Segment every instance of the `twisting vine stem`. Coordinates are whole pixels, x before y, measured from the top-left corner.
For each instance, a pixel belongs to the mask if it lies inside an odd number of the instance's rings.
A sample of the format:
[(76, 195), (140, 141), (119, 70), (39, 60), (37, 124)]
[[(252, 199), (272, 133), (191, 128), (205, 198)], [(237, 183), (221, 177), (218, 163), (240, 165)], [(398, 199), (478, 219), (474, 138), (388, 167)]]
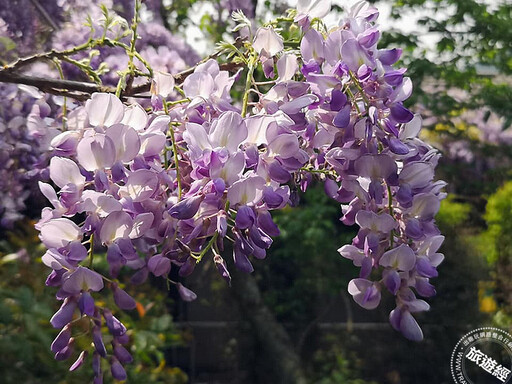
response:
[(243, 117), (245, 117), (247, 113), (248, 104), (250, 91), (252, 86), (253, 78), (253, 74), (256, 67), (255, 62), (257, 58), (254, 54), (249, 58), (248, 63), (248, 71), (246, 79), (244, 95), (243, 95), (241, 115)]
[[(174, 129), (171, 122), (170, 122), (169, 127), (169, 131), (171, 138), (171, 142), (173, 153), (175, 165), (177, 183), (178, 193), (178, 200), (181, 200), (182, 196), (182, 188), (180, 172), (179, 168), (179, 164), (178, 151), (175, 138)], [(163, 104), (165, 113), (169, 116), (169, 112), (167, 104), (164, 99)]]
[[(63, 130), (67, 130), (67, 98), (65, 95), (63, 99), (62, 112), (62, 126)], [(64, 79), (64, 76), (61, 64), (58, 59), (54, 59), (55, 66), (56, 66), (58, 71), (61, 78), (62, 79)]]

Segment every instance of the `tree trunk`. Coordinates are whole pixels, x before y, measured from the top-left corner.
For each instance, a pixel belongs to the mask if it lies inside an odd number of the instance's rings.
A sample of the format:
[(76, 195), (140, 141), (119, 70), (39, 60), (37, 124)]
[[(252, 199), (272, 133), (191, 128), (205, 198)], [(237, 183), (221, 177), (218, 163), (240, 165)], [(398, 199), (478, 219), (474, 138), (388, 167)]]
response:
[(257, 357), (258, 362), (257, 373), (259, 383), (300, 384), (305, 384), (306, 380), (300, 366), (300, 359), (295, 350), (288, 334), (284, 328), (275, 318), (263, 301), (256, 280), (252, 275), (241, 273), (233, 268), (231, 291), (239, 305), (243, 318), (248, 321), (252, 328), (257, 346), (262, 350)]

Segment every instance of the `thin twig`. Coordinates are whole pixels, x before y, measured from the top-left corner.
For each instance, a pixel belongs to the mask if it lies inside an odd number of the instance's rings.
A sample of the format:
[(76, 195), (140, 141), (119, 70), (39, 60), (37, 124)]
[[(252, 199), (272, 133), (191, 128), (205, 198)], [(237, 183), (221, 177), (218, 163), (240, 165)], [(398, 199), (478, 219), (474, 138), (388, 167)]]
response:
[[(66, 96), (79, 100), (84, 100), (88, 99), (90, 94), (97, 92), (115, 93), (117, 88), (109, 86), (105, 86), (87, 82), (76, 81), (44, 78), (14, 73), (10, 71), (4, 71), (0, 70), (0, 82), (27, 85), (35, 87), (44, 92), (55, 95)], [(134, 97), (147, 98), (143, 94), (149, 92), (151, 86), (151, 82), (132, 87), (129, 92), (123, 92), (124, 97)], [(181, 84), (188, 76), (194, 72), (196, 66), (176, 74), (175, 77), (177, 84)], [(242, 67), (244, 64), (232, 63), (220, 64), (220, 70), (234, 71)]]
[[(122, 48), (129, 54), (131, 58), (135, 57), (143, 63), (149, 73), (143, 74), (137, 70), (136, 76), (146, 76), (152, 78), (153, 70), (147, 61), (130, 45), (104, 37), (100, 39), (90, 39), (86, 42), (73, 48), (61, 51), (53, 50), (18, 59), (14, 62), (0, 67), (0, 82), (33, 86), (44, 92), (55, 95), (66, 96), (79, 100), (85, 100), (94, 92), (116, 93), (116, 87), (104, 86), (100, 84), (94, 84), (87, 82), (43, 78), (16, 73), (22, 68), (39, 61), (46, 60), (52, 61), (56, 59), (65, 60), (77, 66), (78, 62), (69, 57), (81, 52), (100, 46), (118, 47)], [(141, 85), (130, 87), (123, 92), (123, 98), (132, 97), (147, 98), (147, 95), (141, 95), (150, 91), (151, 80)], [(210, 59), (219, 57), (224, 51), (220, 50), (205, 58), (195, 66), (174, 75), (177, 85), (181, 84), (198, 66)], [(220, 70), (234, 71), (244, 66), (244, 63), (225, 63), (220, 65)], [(245, 40), (238, 37), (232, 46), (239, 47), (243, 46)]]
[(17, 59), (16, 61), (10, 64), (6, 65), (0, 69), (0, 73), (13, 72), (23, 67), (31, 64), (37, 61), (44, 60), (51, 60), (55, 58), (61, 59), (62, 58), (73, 55), (77, 53), (88, 49), (93, 48), (92, 41), (87, 41), (87, 42), (73, 48), (66, 50), (61, 51), (53, 50), (46, 52), (36, 54), (26, 57)]
[(37, 10), (46, 21), (51, 27), (54, 31), (58, 30), (58, 27), (44, 8), (39, 2), (38, 0), (30, 0), (31, 2)]

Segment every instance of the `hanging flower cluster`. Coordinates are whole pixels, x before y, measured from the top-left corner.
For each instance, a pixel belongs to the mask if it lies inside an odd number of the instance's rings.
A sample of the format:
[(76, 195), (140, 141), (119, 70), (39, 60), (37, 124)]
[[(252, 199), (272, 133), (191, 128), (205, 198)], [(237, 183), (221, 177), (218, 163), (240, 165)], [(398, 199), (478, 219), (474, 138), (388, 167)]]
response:
[(26, 208), (25, 203), (29, 196), (39, 195), (35, 181), (46, 177), (46, 163), (49, 156), (48, 151), (50, 139), (60, 132), (53, 128), (48, 128), (44, 122), (45, 118), (51, 114), (52, 108), (56, 109), (53, 102), (38, 92), (27, 88), (23, 90), (12, 84), (0, 84), (0, 229), (11, 228), (15, 222), (23, 218), (23, 213)]
[[(49, 141), (57, 134), (65, 119), (66, 109), (72, 109), (71, 100), (42, 94), (32, 87), (18, 87), (13, 84), (0, 84), (0, 229), (11, 228), (15, 222), (23, 218), (27, 207), (26, 202), (39, 195), (36, 181), (49, 179), (47, 173)], [(104, 31), (107, 38), (129, 44), (128, 22), (112, 11), (102, 12), (96, 1), (85, 4), (71, 0), (66, 0), (56, 4), (42, 4), (48, 13), (58, 17), (60, 27), (48, 39), (48, 45), (57, 50), (71, 49), (76, 45), (84, 44), (93, 37), (99, 39)], [(141, 54), (155, 70), (160, 70), (175, 74), (200, 61), (197, 53), (179, 37), (172, 34), (162, 25), (154, 11), (152, 23), (139, 23), (137, 45)], [(34, 5), (28, 0), (23, 0), (18, 8), (0, 5), (0, 55), (5, 59), (41, 50), (40, 46), (32, 39), (42, 31), (35, 27), (42, 23), (35, 16)], [(99, 46), (98, 50), (93, 54), (84, 50), (72, 55), (72, 63), (64, 61), (60, 63), (63, 74), (68, 80), (80, 80), (88, 78), (83, 69), (88, 62), (97, 73), (102, 85), (116, 85), (118, 78), (116, 72), (125, 69), (129, 59), (122, 47)], [(60, 77), (57, 68), (40, 63), (31, 67), (29, 73), (38, 77), (51, 78)], [(108, 8), (133, 10), (134, 1), (125, 2), (117, 1), (100, 2)], [(84, 25), (84, 15), (88, 11), (91, 25)], [(45, 120), (53, 119), (51, 129)], [(5, 42), (11, 42), (16, 48), (9, 47)], [(110, 19), (109, 25), (104, 26), (106, 19)], [(158, 4), (154, 0), (153, 9)], [(2, 24), (8, 19), (9, 24)]]
[[(402, 104), (412, 94), (411, 80), (404, 76), (406, 69), (393, 67), (402, 52), (397, 49), (378, 49), (377, 9), (360, 2), (338, 26), (327, 32), (320, 19), (330, 10), (303, 1), (285, 22), (296, 22), (301, 30), (300, 45), (287, 46), (274, 21), (251, 34), (241, 50), (233, 46), (232, 58), (248, 69), (231, 75), (213, 59), (201, 63), (179, 86), (171, 75), (155, 72), (150, 112), (134, 102), (125, 104), (114, 94), (96, 93), (84, 105), (68, 113), (67, 130), (52, 140), (53, 154), (48, 172), (54, 185), (40, 183), (40, 189), (54, 207), (46, 207), (37, 226), (41, 239), (48, 249), (42, 260), (52, 269), (46, 284), (60, 288), (56, 296), (63, 304), (50, 323), (61, 330), (51, 347), (57, 359), (66, 359), (72, 354), (77, 313), (89, 322), (95, 380), (102, 382), (101, 359), (107, 359), (116, 380), (127, 378), (123, 366), (131, 361), (125, 327), (108, 308), (99, 305), (95, 299), (109, 289), (119, 309), (130, 310), (137, 305), (117, 280), (122, 269), (132, 270), (132, 284), (144, 283), (149, 274), (166, 277), (173, 267), (183, 277), (191, 274), (198, 263), (209, 256), (223, 278), (230, 283), (229, 264), (244, 272), (253, 272), (252, 258), (263, 259), (279, 231), (270, 212), (295, 203), (297, 188), (304, 190), (317, 178), (324, 182), (326, 194), (342, 204), (342, 223), (361, 227), (352, 244), (341, 247), (338, 252), (361, 268), (359, 276), (349, 283), (348, 290), (358, 304), (367, 309), (378, 307), (383, 289), (396, 296), (396, 308), (391, 311), (390, 324), (411, 340), (422, 340), (423, 334), (412, 314), (429, 309), (428, 304), (416, 296), (429, 297), (436, 293), (430, 282), (444, 256), (437, 252), (443, 240), (433, 220), (442, 200), (444, 183), (433, 179), (439, 154), (417, 137), (422, 121)], [(93, 269), (94, 251), (99, 246), (105, 247), (110, 276), (103, 276)], [(241, 107), (230, 98), (230, 89), (241, 77), (246, 85)], [(183, 300), (194, 300), (196, 295), (181, 284), (175, 282)], [(232, 242), (233, 263), (222, 256), (226, 242)], [(260, 65), (269, 82), (255, 82), (255, 71)], [(90, 351), (83, 351), (70, 369), (77, 369)], [(178, 90), (184, 99), (168, 102), (167, 97)], [(104, 324), (110, 335), (103, 334)]]

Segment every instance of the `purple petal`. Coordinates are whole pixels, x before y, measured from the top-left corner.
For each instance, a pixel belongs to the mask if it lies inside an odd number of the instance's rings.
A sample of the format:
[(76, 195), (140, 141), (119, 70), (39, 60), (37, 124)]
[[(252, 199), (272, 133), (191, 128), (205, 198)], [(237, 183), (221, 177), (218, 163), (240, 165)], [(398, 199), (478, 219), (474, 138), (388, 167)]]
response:
[(362, 211), (357, 212), (355, 220), (357, 224), (362, 228), (367, 228), (377, 232), (388, 233), (397, 226), (397, 224), (393, 217), (386, 213), (377, 214), (373, 212), (369, 211)]
[(299, 113), (304, 108), (312, 104), (318, 100), (317, 96), (309, 94), (310, 95), (304, 95), (297, 98), (289, 102), (283, 104), (278, 108), (287, 114), (291, 115)]
[(68, 184), (73, 184), (80, 188), (84, 185), (85, 181), (85, 177), (81, 174), (77, 164), (73, 161), (69, 159), (65, 158), (57, 157), (53, 157), (50, 162), (50, 177), (57, 186), (61, 188)]
[(93, 330), (92, 334), (92, 338), (95, 349), (96, 352), (102, 357), (106, 357), (106, 349), (103, 340), (100, 327), (94, 327)]
[(53, 219), (42, 225), (40, 232), (40, 238), (47, 248), (63, 248), (71, 242), (81, 240), (82, 237), (80, 229), (75, 223), (68, 219), (62, 218)]
[(111, 365), (111, 371), (112, 375), (116, 380), (123, 381), (127, 379), (127, 375), (125, 370), (124, 368), (117, 358), (113, 357), (112, 356)]
[(83, 364), (88, 354), (88, 352), (86, 351), (82, 351), (77, 359), (71, 366), (69, 369), (69, 371), (74, 371), (81, 367)]
[(75, 339), (71, 338), (67, 346), (55, 354), (55, 360), (60, 361), (66, 360), (70, 357), (74, 350), (74, 340)]
[(111, 139), (115, 146), (116, 160), (126, 163), (134, 159), (138, 154), (141, 147), (140, 139), (137, 131), (133, 128), (123, 124), (116, 124), (106, 129), (106, 135)]
[(361, 262), (361, 267), (359, 277), (365, 279), (369, 278), (370, 275), (372, 271), (373, 265), (373, 258), (371, 257), (364, 257)]
[(88, 254), (87, 250), (84, 245), (83, 245), (79, 242), (71, 242), (69, 246), (69, 252), (67, 256), (68, 259), (75, 262), (79, 262), (84, 260), (87, 256)]
[(396, 163), (390, 156), (383, 154), (377, 155), (365, 155), (360, 157), (355, 163), (355, 169), (358, 175), (363, 177), (376, 178), (383, 178), (385, 179), (391, 176), (392, 174), (397, 172), (397, 167)]
[(426, 186), (433, 180), (434, 176), (434, 167), (430, 163), (424, 162), (413, 162), (405, 165), (401, 171), (399, 177), (400, 182), (408, 184), (412, 188), (422, 188)]
[(209, 98), (214, 91), (215, 87), (214, 80), (210, 74), (205, 72), (195, 72), (186, 78), (183, 84), (183, 89), (187, 97), (192, 97), (200, 96), (204, 98)]
[[(388, 118), (384, 119), (384, 126), (385, 130), (397, 137), (399, 136), (399, 132), (398, 130), (397, 125), (394, 121), (393, 124)], [(400, 137), (402, 139), (403, 139), (401, 135)]]
[(358, 36), (358, 41), (362, 46), (366, 48), (370, 48), (374, 45), (376, 44), (380, 37), (380, 33), (377, 28), (373, 27), (366, 30)]
[(269, 175), (271, 179), (276, 181), (281, 184), (285, 184), (286, 183), (290, 180), (291, 176), (291, 175), (287, 170), (283, 168), (279, 162), (279, 161), (276, 160), (269, 163), (267, 170)]
[(227, 193), (227, 197), (233, 207), (238, 204), (246, 205), (251, 204), (256, 204), (261, 201), (264, 185), (266, 184), (264, 178), (257, 176), (252, 176), (239, 180), (234, 183), (229, 188)]
[(284, 46), (283, 43), (283, 39), (280, 35), (276, 33), (274, 29), (270, 27), (260, 27), (257, 31), (254, 38), (253, 47), (255, 51), (261, 55), (269, 55), (269, 57), (273, 57), (278, 53), (283, 50)]
[(151, 212), (146, 212), (140, 214), (135, 217), (129, 236), (130, 239), (135, 239), (147, 234), (147, 232), (151, 227), (154, 221), (154, 214)]
[(158, 254), (151, 257), (148, 262), (148, 267), (149, 271), (153, 273), (156, 276), (162, 276), (167, 275), (170, 271), (171, 267), (171, 263), (169, 258), (165, 257), (160, 254)]
[(258, 247), (265, 249), (271, 248), (270, 247), (273, 241), (271, 238), (260, 229), (255, 226), (254, 226), (250, 228), (249, 233), (250, 240)]
[(200, 206), (200, 205), (204, 198), (204, 196), (200, 195), (184, 199), (179, 202), (171, 207), (168, 212), (169, 212), (170, 216), (176, 219), (183, 220), (189, 219), (195, 216)]
[(79, 267), (67, 278), (63, 284), (63, 289), (67, 292), (74, 294), (89, 290), (99, 292), (104, 286), (103, 279), (100, 274), (87, 268), (81, 266), (77, 266)]
[(63, 349), (67, 346), (71, 336), (70, 326), (65, 326), (56, 337), (52, 343), (51, 346), (51, 350), (53, 353), (57, 353)]
[(95, 351), (93, 354), (92, 361), (92, 367), (94, 375), (98, 377), (99, 376), (101, 376), (101, 359), (99, 354)]
[(90, 293), (86, 291), (81, 294), (78, 302), (78, 306), (82, 315), (84, 315), (84, 314), (88, 316), (93, 317), (95, 309), (95, 304), (94, 300), (90, 294)]
[(427, 257), (419, 257), (416, 264), (416, 269), (419, 275), (429, 278), (437, 277), (438, 276), (438, 272), (436, 269), (430, 262)]
[(126, 348), (125, 348), (121, 345), (115, 342), (113, 350), (116, 357), (122, 364), (128, 364), (132, 362), (133, 362), (133, 358)]
[(406, 235), (414, 240), (420, 240), (424, 238), (425, 234), (422, 228), (420, 221), (416, 219), (412, 218), (408, 220), (407, 221), (405, 231)]
[(121, 101), (115, 95), (108, 93), (94, 93), (86, 104), (86, 108), (89, 119), (89, 123), (93, 126), (110, 126), (121, 121), (124, 113), (124, 107)]
[(400, 57), (402, 53), (402, 49), (396, 48), (392, 49), (386, 50), (380, 50), (379, 53), (378, 58), (381, 62), (382, 64), (387, 65), (391, 65), (395, 63)]
[(364, 308), (369, 309), (373, 309), (377, 307), (380, 303), (381, 295), (380, 291), (374, 283), (366, 279), (358, 278), (350, 281), (348, 287), (348, 292), (352, 295), (354, 299), (358, 304)]
[(351, 71), (356, 72), (361, 65), (367, 63), (367, 61), (369, 65), (369, 60), (365, 51), (359, 43), (354, 39), (348, 39), (343, 43), (341, 51), (343, 60), (348, 66)]
[(320, 67), (319, 63), (314, 60), (310, 60), (310, 61), (304, 63), (301, 69), (302, 74), (309, 77), (312, 74), (321, 72), (320, 71)]
[(266, 211), (260, 211), (258, 214), (257, 223), (258, 221), (258, 226), (267, 234), (271, 236), (278, 236), (280, 235), (280, 231), (279, 229), (272, 219), (270, 212)]
[(347, 104), (337, 113), (333, 120), (333, 125), (339, 128), (345, 128), (349, 125), (350, 121), (351, 105)]
[(236, 268), (243, 272), (247, 273), (251, 273), (255, 270), (254, 269), (246, 254), (243, 253), (239, 246), (235, 245), (233, 251), (233, 257)]
[(53, 270), (48, 276), (45, 282), (46, 287), (47, 286), (51, 286), (56, 287), (61, 285), (62, 281), (62, 276), (65, 271), (66, 270), (62, 269), (58, 271)]
[(322, 36), (319, 32), (314, 29), (309, 29), (306, 33), (302, 39), (300, 46), (302, 57), (304, 62), (308, 62), (312, 60), (321, 63), (324, 58), (324, 40)]
[(414, 115), (410, 110), (406, 108), (400, 103), (396, 103), (392, 105), (390, 109), (391, 115), (397, 122), (402, 123), (407, 123), (411, 121), (414, 117)]
[(363, 259), (366, 257), (363, 251), (353, 245), (345, 245), (338, 249), (338, 251), (342, 257), (352, 260), (354, 265), (357, 266), (361, 266), (362, 264)]
[[(358, 68), (357, 73), (357, 77), (358, 77), (360, 81), (364, 82), (368, 80), (371, 76), (373, 73), (372, 68), (369, 67), (365, 64), (363, 64)], [(373, 115), (370, 111), (369, 115), (370, 117)], [(374, 121), (373, 119), (372, 122)]]
[(84, 137), (77, 146), (77, 153), (76, 157), (80, 164), (88, 171), (102, 170), (110, 167), (115, 163), (116, 157), (116, 152), (114, 143), (112, 139), (103, 134), (95, 134), (94, 136)]
[(133, 221), (130, 215), (123, 211), (116, 211), (109, 214), (103, 223), (100, 232), (100, 238), (103, 244), (112, 244), (115, 240), (123, 238), (127, 238), (132, 228)]
[(375, 203), (379, 205), (382, 204), (384, 193), (384, 187), (381, 182), (374, 179), (370, 182), (369, 186), (368, 191), (370, 197), (375, 200)]
[(402, 69), (398, 70), (393, 70), (385, 73), (384, 75), (384, 79), (386, 83), (392, 86), (397, 86), (402, 83), (403, 79), (403, 74), (404, 74), (406, 70), (405, 69)]
[(389, 99), (395, 103), (395, 104), (399, 104), (408, 98), (409, 98), (412, 93), (413, 87), (413, 85), (411, 79), (407, 77), (405, 77), (400, 85), (395, 88), (395, 89), (389, 97)]
[[(122, 123), (128, 125), (137, 130), (140, 131), (147, 127), (148, 120), (148, 116), (146, 112), (142, 106), (136, 103), (133, 103), (125, 108), (125, 112), (123, 118)], [(161, 116), (152, 121), (150, 128), (151, 128), (157, 119), (164, 120), (168, 119), (168, 116)], [(163, 124), (168, 125), (168, 121)]]
[(339, 186), (336, 181), (335, 181), (330, 178), (326, 178), (325, 182), (324, 183), (324, 190), (327, 196), (335, 200), (338, 194)]
[(247, 138), (248, 134), (247, 126), (239, 113), (229, 111), (223, 113), (212, 125), (209, 135), (210, 141), (213, 146), (227, 148), (230, 153), (232, 153), (236, 151), (241, 143)]
[(415, 266), (416, 262), (416, 256), (413, 250), (407, 245), (403, 244), (388, 251), (383, 254), (379, 261), (379, 263), (381, 266), (393, 268), (402, 271), (409, 271)]
[(216, 227), (217, 231), (221, 237), (225, 237), (228, 228), (227, 217), (226, 213), (222, 210), (217, 217), (217, 223)]
[(238, 208), (235, 221), (236, 227), (240, 229), (246, 229), (252, 226), (254, 223), (256, 219), (253, 209), (247, 206), (243, 205)]
[(75, 301), (73, 300), (66, 299), (59, 309), (52, 317), (50, 321), (53, 327), (58, 329), (63, 327), (71, 321), (75, 310), (77, 305)]
[(414, 196), (413, 200), (413, 204), (410, 210), (412, 216), (424, 221), (432, 220), (439, 210), (440, 206), (440, 201), (439, 197), (431, 193), (421, 193)]
[(130, 282), (135, 285), (139, 285), (144, 283), (147, 279), (148, 275), (148, 268), (142, 268), (140, 269), (131, 276)]
[(436, 295), (436, 291), (433, 285), (429, 283), (428, 279), (427, 278), (423, 278), (417, 277), (415, 287), (418, 294), (424, 297), (431, 297)]
[(389, 140), (389, 147), (392, 152), (399, 155), (405, 155), (409, 153), (409, 147), (406, 145), (400, 140), (396, 138), (392, 137)]
[(403, 207), (407, 208), (411, 206), (413, 197), (412, 190), (409, 184), (402, 184), (398, 190), (396, 194), (396, 198), (397, 200)]
[(278, 74), (279, 76), (278, 81), (287, 81), (292, 79), (298, 69), (297, 57), (294, 54), (286, 53), (278, 60), (277, 64)]
[(128, 178), (124, 187), (119, 191), (123, 196), (127, 196), (131, 198), (134, 202), (141, 202), (146, 200), (150, 198), (154, 194), (158, 187), (158, 178), (155, 172), (149, 170), (143, 169), (139, 169), (131, 174)]
[(180, 283), (177, 284), (178, 291), (182, 300), (189, 302), (194, 301), (197, 297), (197, 295), (192, 291), (184, 286)]
[(112, 314), (109, 309), (108, 311), (106, 308), (103, 312), (104, 318), (105, 318), (106, 324), (110, 332), (113, 336), (121, 336), (125, 334), (126, 333), (126, 329), (124, 325), (114, 316)]
[(227, 265), (224, 259), (219, 255), (215, 255), (214, 257), (214, 261), (218, 271), (225, 280), (227, 281), (228, 285), (231, 285), (231, 277), (227, 267)]
[(159, 71), (154, 71), (154, 77), (152, 85), (152, 93), (160, 96), (164, 98), (168, 97), (174, 90), (175, 83), (175, 79), (171, 74)]
[(348, 99), (346, 95), (342, 92), (339, 90), (334, 89), (331, 94), (330, 109), (333, 111), (337, 111), (341, 110), (342, 107), (346, 105)]
[(117, 306), (122, 309), (125, 310), (131, 310), (135, 308), (136, 306), (136, 301), (125, 291), (117, 286), (117, 284), (113, 285), (114, 296), (114, 300)]
[(419, 341), (423, 340), (423, 333), (421, 329), (416, 321), (409, 311), (403, 311), (400, 321), (400, 330), (405, 337), (413, 341)]
[(307, 15), (309, 19), (319, 18), (321, 19), (325, 17), (329, 12), (331, 8), (331, 1), (317, 0), (299, 0), (297, 3), (297, 10), (299, 14)]
[(385, 285), (392, 294), (395, 295), (400, 287), (401, 280), (399, 274), (396, 270), (385, 270), (383, 273), (383, 280)]
[(263, 198), (267, 206), (272, 209), (276, 209), (282, 206), (287, 201), (283, 196), (272, 189), (272, 187), (266, 186), (263, 193)]
[(399, 308), (395, 308), (390, 312), (389, 319), (390, 323), (392, 326), (396, 331), (400, 331), (400, 324), (402, 316), (402, 312)]

